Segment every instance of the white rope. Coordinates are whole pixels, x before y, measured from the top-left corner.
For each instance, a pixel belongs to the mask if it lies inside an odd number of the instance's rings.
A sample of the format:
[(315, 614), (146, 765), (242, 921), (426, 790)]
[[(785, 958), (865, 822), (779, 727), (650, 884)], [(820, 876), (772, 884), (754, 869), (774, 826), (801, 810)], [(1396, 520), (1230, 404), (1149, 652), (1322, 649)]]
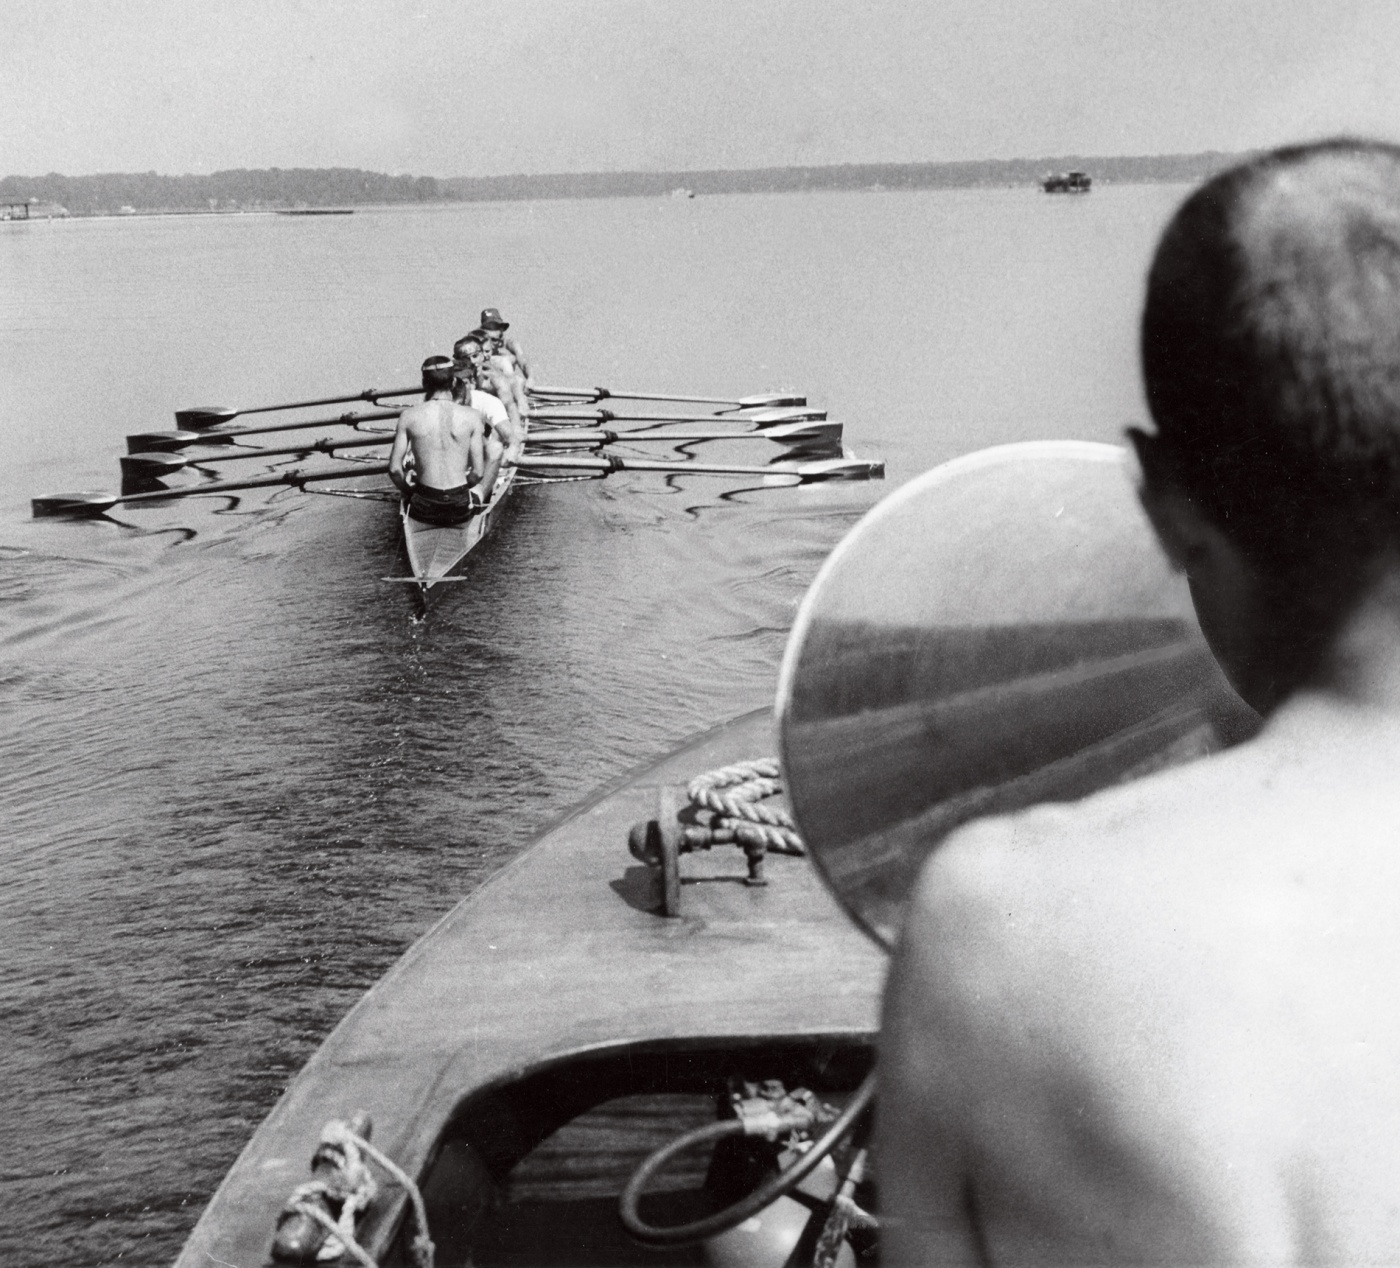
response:
[(364, 1153), (383, 1168), (406, 1192), (413, 1207), (418, 1229), (411, 1246), (412, 1252), (419, 1268), (433, 1268), (435, 1248), (430, 1238), (426, 1208), (420, 1191), (414, 1180), (389, 1157), (347, 1127), (346, 1134)]
[[(329, 1234), (316, 1253), (317, 1262), (333, 1262), (349, 1254), (364, 1268), (380, 1268), (372, 1256), (359, 1244), (355, 1235), (357, 1221), (376, 1196), (378, 1186), (365, 1159), (375, 1162), (408, 1194), (418, 1230), (410, 1246), (412, 1261), (420, 1268), (433, 1268), (435, 1249), (430, 1237), (425, 1204), (417, 1184), (399, 1165), (341, 1120), (332, 1120), (322, 1129), (321, 1148), (328, 1146), (340, 1153), (342, 1160), (331, 1180), (313, 1179), (296, 1188), (284, 1209), (293, 1210), (320, 1225)], [(329, 1209), (339, 1202), (339, 1218), (332, 1218)]]
[[(752, 842), (765, 845), (770, 851), (802, 855), (806, 852), (791, 815), (784, 809), (761, 804), (763, 800), (782, 791), (779, 763), (776, 758), (761, 758), (733, 764), (697, 776), (687, 785), (687, 796), (693, 805), (711, 811), (714, 817), (704, 832), (711, 834), (708, 839), (714, 843), (733, 840), (742, 844)], [(698, 839), (691, 844), (704, 845)]]
[(329, 1235), (317, 1253), (316, 1260), (327, 1262), (340, 1259), (348, 1254), (359, 1262), (363, 1268), (378, 1268), (376, 1261), (360, 1246), (351, 1231), (344, 1229), (343, 1222), (346, 1208), (342, 1208), (342, 1221), (333, 1220), (324, 1207), (307, 1201), (307, 1197), (314, 1196), (309, 1190), (318, 1189), (324, 1194), (324, 1187), (314, 1182), (299, 1188), (292, 1196), (289, 1207), (325, 1228)]

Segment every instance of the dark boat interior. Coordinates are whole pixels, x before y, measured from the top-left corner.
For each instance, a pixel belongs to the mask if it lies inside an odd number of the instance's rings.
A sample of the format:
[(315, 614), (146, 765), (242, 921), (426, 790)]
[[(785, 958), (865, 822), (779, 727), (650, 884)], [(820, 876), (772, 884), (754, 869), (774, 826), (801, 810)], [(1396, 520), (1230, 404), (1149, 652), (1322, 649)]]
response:
[[(462, 1103), (446, 1129), (422, 1186), (439, 1268), (621, 1268), (634, 1265), (686, 1265), (716, 1262), (704, 1246), (652, 1248), (631, 1240), (618, 1219), (618, 1198), (628, 1178), (645, 1157), (685, 1132), (721, 1116), (735, 1081), (781, 1080), (788, 1090), (803, 1087), (839, 1109), (874, 1065), (869, 1036), (689, 1046), (676, 1042), (620, 1046), (535, 1069)], [(656, 1181), (641, 1209), (651, 1223), (670, 1226), (713, 1212), (751, 1191), (773, 1171), (771, 1147), (758, 1142), (725, 1142), (685, 1154)], [(385, 1265), (410, 1265), (405, 1227)], [(822, 1212), (812, 1215), (808, 1241), (820, 1230)]]

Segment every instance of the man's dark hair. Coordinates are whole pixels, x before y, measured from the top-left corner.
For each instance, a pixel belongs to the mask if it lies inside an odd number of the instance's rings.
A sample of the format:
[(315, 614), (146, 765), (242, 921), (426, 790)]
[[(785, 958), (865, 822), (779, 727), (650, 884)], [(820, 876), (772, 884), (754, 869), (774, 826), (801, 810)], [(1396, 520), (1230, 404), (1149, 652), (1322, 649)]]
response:
[(451, 390), (454, 378), (454, 366), (451, 358), (443, 356), (433, 356), (426, 359), (421, 365), (423, 391), (428, 394), (439, 391)]
[(1164, 476), (1187, 492), (1220, 527), (1281, 583), (1315, 582), (1321, 569), (1340, 569), (1354, 580), (1387, 547), (1400, 546), (1400, 148), (1369, 141), (1338, 139), (1271, 152), (1217, 176), (1190, 197), (1167, 228), (1151, 268), (1140, 340), (1146, 395), (1157, 429)]

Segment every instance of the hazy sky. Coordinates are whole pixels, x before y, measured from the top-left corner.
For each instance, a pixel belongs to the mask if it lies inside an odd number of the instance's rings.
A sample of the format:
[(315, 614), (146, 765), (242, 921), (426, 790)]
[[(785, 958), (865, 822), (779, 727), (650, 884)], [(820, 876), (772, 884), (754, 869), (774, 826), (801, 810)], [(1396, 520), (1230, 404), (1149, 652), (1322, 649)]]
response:
[(439, 176), (575, 170), (672, 168), (1235, 150), (1346, 129), (1400, 138), (1400, 2), (1388, 0), (652, 0), (0, 0), (0, 174), (117, 171), (202, 172), (231, 167), (352, 166)]

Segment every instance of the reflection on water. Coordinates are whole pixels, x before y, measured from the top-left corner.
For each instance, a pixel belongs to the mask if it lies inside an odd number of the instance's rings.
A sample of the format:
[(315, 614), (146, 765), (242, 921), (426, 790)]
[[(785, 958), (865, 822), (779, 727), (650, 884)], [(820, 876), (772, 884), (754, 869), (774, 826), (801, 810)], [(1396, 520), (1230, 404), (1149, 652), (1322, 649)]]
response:
[[(548, 381), (715, 393), (800, 388), (846, 423), (848, 444), (888, 459), (892, 485), (965, 448), (1034, 435), (1111, 438), (1139, 407), (1131, 354), (1139, 275), (1176, 191), (1125, 188), (1063, 207), (1028, 191), (598, 201), (404, 209), (339, 218), (225, 217), (50, 223), (0, 236), (0, 427), (11, 462), (0, 473), (0, 856), (3, 860), (0, 1077), (12, 1095), (0, 1136), (9, 1213), (0, 1262), (84, 1264), (167, 1260), (256, 1122), (339, 1016), (429, 923), (590, 788), (701, 727), (769, 701), (794, 608), (827, 550), (883, 489), (869, 484), (743, 492), (744, 482), (638, 476), (521, 490), (470, 571), (421, 622), (403, 586), (392, 505), (285, 491), (121, 511), (112, 522), (30, 521), (26, 499), (40, 493), (113, 487), (125, 433), (172, 426), (170, 410), (211, 400), (241, 406), (410, 382), (423, 355), (448, 348), (487, 303), (502, 307)], [(764, 462), (753, 448), (702, 445), (706, 456)]]

